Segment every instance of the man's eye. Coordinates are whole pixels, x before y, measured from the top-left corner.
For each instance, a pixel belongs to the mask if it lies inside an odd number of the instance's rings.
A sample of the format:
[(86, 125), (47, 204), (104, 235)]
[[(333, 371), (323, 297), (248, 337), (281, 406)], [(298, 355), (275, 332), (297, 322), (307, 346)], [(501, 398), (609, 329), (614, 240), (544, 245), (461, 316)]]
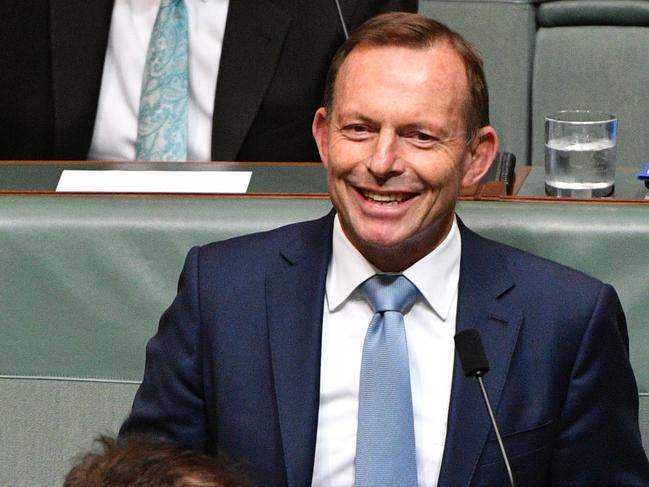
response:
[(431, 147), (435, 145), (438, 141), (436, 137), (425, 132), (418, 131), (414, 131), (408, 134), (407, 133), (407, 138), (414, 144), (420, 147)]
[(434, 137), (428, 134), (422, 132), (418, 132), (415, 134), (415, 138), (419, 141), (426, 142), (435, 140), (434, 139)]
[(348, 136), (353, 137), (357, 137), (366, 135), (370, 132), (369, 128), (365, 125), (359, 124), (351, 124), (343, 127), (343, 132), (347, 134)]

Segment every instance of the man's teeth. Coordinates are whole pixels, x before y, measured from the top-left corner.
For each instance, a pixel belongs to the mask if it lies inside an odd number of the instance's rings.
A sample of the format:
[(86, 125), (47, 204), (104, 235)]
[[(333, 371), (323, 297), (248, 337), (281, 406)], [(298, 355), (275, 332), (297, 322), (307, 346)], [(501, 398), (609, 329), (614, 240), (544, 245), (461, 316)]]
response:
[(376, 193), (371, 191), (363, 190), (363, 195), (368, 199), (376, 202), (385, 203), (393, 203), (395, 204), (403, 201), (407, 197), (402, 193)]

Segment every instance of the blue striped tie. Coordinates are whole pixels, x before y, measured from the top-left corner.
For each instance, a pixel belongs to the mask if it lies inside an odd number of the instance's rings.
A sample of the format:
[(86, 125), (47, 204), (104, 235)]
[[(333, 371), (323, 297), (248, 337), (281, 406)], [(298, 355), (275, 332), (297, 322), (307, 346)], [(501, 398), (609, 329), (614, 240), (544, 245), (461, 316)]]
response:
[(360, 383), (355, 480), (356, 487), (417, 487), (416, 453), (408, 355), (403, 313), (414, 301), (419, 293), (416, 287), (403, 275), (378, 275), (366, 280), (359, 288), (374, 311), (366, 336), (363, 350)]
[(187, 118), (189, 93), (188, 88), (188, 30), (186, 6), (183, 0), (162, 0), (159, 8), (149, 44), (143, 78), (138, 119), (138, 132), (136, 144), (136, 156), (137, 160), (162, 161), (185, 161), (187, 157)]

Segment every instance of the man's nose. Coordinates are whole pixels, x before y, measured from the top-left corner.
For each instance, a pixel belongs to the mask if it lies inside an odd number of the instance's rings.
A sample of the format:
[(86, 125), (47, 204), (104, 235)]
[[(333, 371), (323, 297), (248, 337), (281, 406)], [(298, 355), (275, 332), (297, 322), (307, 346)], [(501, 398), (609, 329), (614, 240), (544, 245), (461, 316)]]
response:
[(397, 155), (398, 137), (394, 131), (385, 129), (380, 131), (370, 162), (369, 167), (370, 172), (375, 176), (379, 178), (385, 178), (401, 172), (400, 166)]

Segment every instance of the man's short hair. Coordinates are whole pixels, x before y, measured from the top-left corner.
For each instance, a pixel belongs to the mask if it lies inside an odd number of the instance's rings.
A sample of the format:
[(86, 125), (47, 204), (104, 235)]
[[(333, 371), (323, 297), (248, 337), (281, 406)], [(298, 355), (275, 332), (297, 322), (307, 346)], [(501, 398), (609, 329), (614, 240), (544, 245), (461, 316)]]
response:
[(476, 136), (480, 128), (489, 124), (489, 106), (488, 91), (481, 58), (475, 47), (458, 34), (443, 24), (430, 18), (415, 14), (402, 12), (392, 12), (373, 17), (356, 29), (338, 50), (330, 65), (326, 81), (323, 102), (328, 114), (332, 114), (335, 92), (335, 83), (341, 66), (350, 53), (357, 47), (367, 46), (374, 47), (405, 47), (415, 49), (427, 49), (444, 42), (454, 49), (464, 62), (468, 84), (468, 95), (465, 108), (465, 123), (467, 130), (467, 137), (470, 141)]
[(125, 487), (135, 485), (139, 487), (243, 487), (248, 485), (241, 474), (225, 463), (223, 459), (218, 460), (212, 456), (181, 448), (170, 443), (136, 437), (116, 439), (101, 435), (96, 441), (100, 446), (100, 451), (85, 454), (78, 463), (67, 475), (63, 487)]

